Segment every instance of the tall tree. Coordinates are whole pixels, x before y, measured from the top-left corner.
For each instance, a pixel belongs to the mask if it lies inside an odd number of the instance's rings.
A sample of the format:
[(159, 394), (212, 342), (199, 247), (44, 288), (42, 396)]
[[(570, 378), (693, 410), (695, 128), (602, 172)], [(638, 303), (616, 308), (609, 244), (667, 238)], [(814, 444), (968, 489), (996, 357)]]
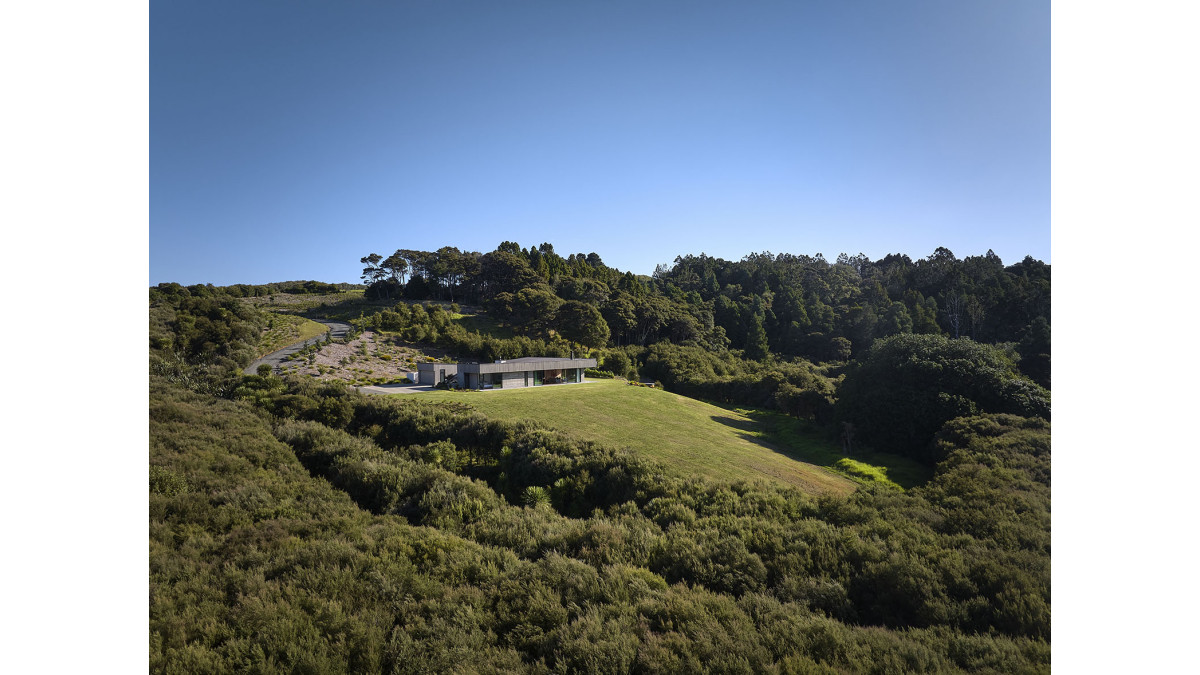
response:
[(405, 284), (405, 279), (409, 266), (409, 262), (403, 257), (401, 249), (397, 251), (382, 261), (382, 268), (387, 271), (391, 278), (401, 285)]
[(954, 290), (946, 298), (944, 312), (949, 326), (952, 331), (955, 338), (960, 338), (960, 329), (965, 312), (965, 302), (963, 296)]
[(671, 307), (668, 301), (660, 296), (648, 296), (635, 299), (635, 315), (637, 320), (636, 331), (637, 342), (642, 345), (652, 342), (651, 337), (656, 337), (660, 329), (667, 324), (671, 315)]
[(966, 301), (964, 309), (970, 324), (971, 338), (974, 340), (977, 336), (977, 331), (985, 316), (985, 311), (982, 303), (977, 296), (970, 296)]
[(901, 302), (897, 301), (891, 303), (879, 324), (877, 329), (880, 336), (887, 336), (900, 333), (909, 333), (913, 332), (913, 321), (906, 306)]
[(490, 299), (496, 295), (505, 292), (514, 294), (520, 290), (538, 283), (539, 278), (530, 268), (524, 257), (502, 251), (495, 251), (480, 257), (480, 277), (483, 282), (483, 299)]
[(624, 344), (636, 327), (637, 319), (635, 307), (627, 293), (619, 292), (602, 305), (602, 314), (609, 328), (613, 341), (618, 345)]
[(360, 262), (365, 266), (362, 272), (361, 277), (365, 283), (370, 284), (380, 280), (386, 275), (386, 271), (379, 265), (383, 259), (378, 253), (372, 253), (360, 259)]
[(763, 325), (763, 316), (758, 313), (754, 313), (751, 320), (747, 336), (746, 347), (746, 354), (748, 358), (759, 360), (765, 359), (769, 354), (769, 347), (766, 332)]
[(464, 267), (462, 254), (457, 247), (441, 247), (434, 255), (434, 261), (432, 267), (432, 271), (436, 280), (448, 291), (450, 301), (454, 302), (454, 289), (461, 281)]
[(554, 325), (557, 312), (563, 301), (555, 295), (549, 287), (543, 284), (522, 289), (515, 294), (512, 306), (514, 318), (529, 332), (539, 335), (543, 335)]
[(557, 331), (565, 338), (591, 348), (603, 347), (608, 341), (610, 334), (609, 328), (600, 312), (595, 306), (578, 301), (571, 300), (564, 303), (558, 309), (555, 323)]

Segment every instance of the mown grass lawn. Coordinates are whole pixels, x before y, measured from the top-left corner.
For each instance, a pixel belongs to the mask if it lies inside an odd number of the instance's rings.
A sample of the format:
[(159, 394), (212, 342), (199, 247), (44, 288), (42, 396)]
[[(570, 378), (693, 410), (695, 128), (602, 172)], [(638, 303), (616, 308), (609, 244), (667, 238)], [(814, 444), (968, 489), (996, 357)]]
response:
[(856, 451), (851, 457), (847, 457), (840, 446), (828, 439), (825, 432), (809, 421), (797, 419), (775, 411), (730, 407), (729, 410), (742, 414), (755, 423), (745, 429), (744, 433), (784, 448), (797, 460), (829, 468), (844, 475), (868, 482), (876, 482), (904, 489), (925, 483), (932, 477), (932, 469), (908, 458), (893, 454)]
[(410, 395), (427, 400), (448, 400), (467, 403), (489, 417), (507, 420), (533, 420), (586, 439), (634, 449), (659, 462), (679, 476), (703, 476), (724, 480), (770, 480), (792, 485), (812, 494), (849, 494), (856, 483), (828, 469), (796, 459), (794, 451), (767, 439), (764, 425), (742, 410), (727, 409), (661, 390), (627, 385), (623, 380), (593, 380), (584, 384), (476, 392), (439, 391)]

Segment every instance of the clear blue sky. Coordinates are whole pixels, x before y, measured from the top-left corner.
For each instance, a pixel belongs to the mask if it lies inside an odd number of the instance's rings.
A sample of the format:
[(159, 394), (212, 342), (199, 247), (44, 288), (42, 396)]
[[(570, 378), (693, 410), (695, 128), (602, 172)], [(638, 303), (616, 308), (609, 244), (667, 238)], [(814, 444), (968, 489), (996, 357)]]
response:
[(1050, 262), (1050, 2), (1020, 0), (762, 2), (586, 1), (560, 2), (170, 1), (150, 5), (150, 283), (261, 283), (294, 279), (356, 282), (366, 253), (450, 246), (487, 252), (506, 239), (528, 246), (550, 241), (560, 254), (597, 252), (610, 266), (645, 274), (679, 254), (702, 253), (736, 260), (751, 252), (864, 253), (874, 259), (896, 251), (921, 259), (943, 245), (962, 258), (992, 249), (1009, 265), (1028, 255)]

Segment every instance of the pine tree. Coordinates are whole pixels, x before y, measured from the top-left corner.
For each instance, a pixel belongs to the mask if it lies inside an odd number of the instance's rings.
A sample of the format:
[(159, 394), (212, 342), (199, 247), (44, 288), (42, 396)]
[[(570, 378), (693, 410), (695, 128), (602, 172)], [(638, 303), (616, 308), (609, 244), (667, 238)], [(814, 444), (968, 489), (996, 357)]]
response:
[(746, 349), (746, 356), (756, 360), (762, 360), (768, 357), (769, 351), (767, 336), (763, 324), (763, 315), (756, 313), (753, 315), (747, 336)]

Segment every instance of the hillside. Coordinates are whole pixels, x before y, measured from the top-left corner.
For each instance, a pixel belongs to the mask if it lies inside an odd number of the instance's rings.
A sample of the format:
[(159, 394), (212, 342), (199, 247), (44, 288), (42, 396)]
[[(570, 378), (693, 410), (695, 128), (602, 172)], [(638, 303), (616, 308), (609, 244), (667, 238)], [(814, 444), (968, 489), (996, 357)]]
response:
[(530, 420), (608, 445), (629, 447), (662, 464), (681, 477), (700, 476), (722, 480), (767, 479), (800, 488), (811, 494), (847, 494), (854, 489), (854, 482), (823, 468), (791, 458), (789, 450), (751, 435), (758, 425), (744, 414), (665, 391), (627, 385), (621, 380), (597, 380), (581, 385), (465, 393), (442, 391), (418, 394), (419, 399), (447, 400), (466, 403), (491, 418), (509, 421)]
[[(905, 375), (913, 353), (933, 371), (949, 365), (975, 382), (997, 361), (973, 347), (943, 339), (887, 340), (841, 382), (833, 369), (777, 359), (753, 363), (731, 352), (668, 344), (603, 350), (604, 364), (662, 379), (668, 392), (608, 382), (527, 390), (370, 397), (328, 378), (245, 374), (272, 317), (218, 288), (167, 285), (150, 293), (150, 670), (154, 672), (877, 672), (1048, 672), (1050, 651), (1050, 429), (1048, 420), (1000, 412), (956, 417), (938, 428), (920, 480), (856, 444), (855, 459), (888, 469), (887, 477), (909, 490), (865, 486), (839, 495), (825, 486), (740, 478), (769, 476), (772, 459), (815, 480), (842, 457), (824, 438), (834, 437), (833, 399), (864, 373), (885, 384)], [(554, 339), (484, 337), (455, 326), (451, 312), (404, 304), (356, 321), (381, 330), (372, 359), (417, 340), (485, 357), (557, 349)], [(908, 377), (910, 394), (953, 391), (966, 406), (994, 402), (950, 381)], [(685, 390), (729, 408), (679, 396)], [(765, 443), (794, 450), (795, 462)], [(883, 413), (860, 393), (859, 405)]]

